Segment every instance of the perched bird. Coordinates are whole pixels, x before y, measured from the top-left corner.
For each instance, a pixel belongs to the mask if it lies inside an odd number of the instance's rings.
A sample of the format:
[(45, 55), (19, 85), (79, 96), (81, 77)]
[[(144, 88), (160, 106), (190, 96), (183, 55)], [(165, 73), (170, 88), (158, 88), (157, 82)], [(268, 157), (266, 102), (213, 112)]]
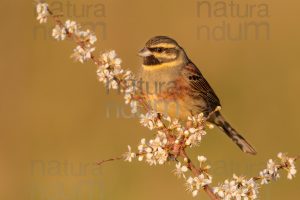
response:
[(250, 154), (256, 154), (255, 149), (229, 124), (217, 109), (221, 106), (219, 99), (196, 65), (190, 60), (182, 47), (172, 38), (165, 36), (157, 36), (152, 38), (148, 41), (143, 49), (139, 51), (139, 55), (143, 58), (142, 68), (140, 74), (140, 81), (145, 98), (149, 101), (153, 109), (160, 113), (164, 113), (182, 120), (186, 120), (188, 116), (202, 113), (208, 118), (208, 122), (214, 124), (224, 131), (239, 147), (243, 151)]

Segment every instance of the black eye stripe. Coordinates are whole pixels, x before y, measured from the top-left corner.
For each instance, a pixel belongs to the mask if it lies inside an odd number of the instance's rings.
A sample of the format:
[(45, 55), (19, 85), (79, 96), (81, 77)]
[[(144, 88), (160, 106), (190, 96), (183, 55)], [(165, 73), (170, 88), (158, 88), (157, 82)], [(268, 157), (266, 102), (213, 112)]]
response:
[(150, 51), (154, 52), (163, 53), (161, 52), (171, 53), (177, 50), (174, 49), (176, 48), (168, 48), (160, 47), (157, 47), (153, 48), (149, 48)]
[(150, 51), (159, 52), (160, 53), (166, 50), (165, 48), (158, 47), (156, 48), (150, 48)]

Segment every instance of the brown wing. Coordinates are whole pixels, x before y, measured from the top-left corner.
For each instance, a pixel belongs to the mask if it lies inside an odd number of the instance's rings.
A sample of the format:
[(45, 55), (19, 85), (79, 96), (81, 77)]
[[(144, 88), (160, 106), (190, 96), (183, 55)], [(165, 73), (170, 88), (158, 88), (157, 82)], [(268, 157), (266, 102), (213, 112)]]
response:
[(209, 84), (203, 76), (200, 71), (193, 63), (190, 63), (184, 67), (182, 71), (183, 75), (188, 82), (192, 90), (190, 95), (191, 95), (196, 99), (198, 99), (206, 102), (206, 106), (205, 108), (201, 107), (201, 111), (205, 113), (203, 114), (208, 114), (215, 110), (217, 106), (220, 106), (220, 102), (219, 99)]

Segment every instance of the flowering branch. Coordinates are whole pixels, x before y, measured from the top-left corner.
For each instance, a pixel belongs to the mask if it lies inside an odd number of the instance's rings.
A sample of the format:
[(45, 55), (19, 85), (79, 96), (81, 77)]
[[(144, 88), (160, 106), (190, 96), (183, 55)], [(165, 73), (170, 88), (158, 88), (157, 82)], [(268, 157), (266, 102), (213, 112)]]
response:
[[(227, 199), (257, 199), (258, 190), (259, 186), (266, 184), (279, 178), (279, 172), (283, 170), (288, 172), (287, 178), (292, 179), (295, 175), (297, 171), (294, 163), (298, 158), (289, 157), (285, 154), (279, 152), (278, 157), (279, 161), (274, 162), (271, 158), (267, 164), (267, 168), (261, 171), (258, 176), (248, 179), (234, 175), (232, 180), (226, 180), (217, 187), (211, 187), (212, 177), (209, 173), (210, 166), (206, 164), (207, 158), (203, 156), (198, 156), (199, 166), (194, 164), (188, 156), (186, 152), (186, 148), (199, 145), (204, 135), (206, 135), (206, 126), (211, 127), (207, 122), (208, 117), (206, 117), (202, 114), (188, 117), (186, 124), (183, 125), (178, 119), (172, 119), (168, 116), (158, 113), (150, 108), (150, 104), (145, 99), (137, 86), (134, 76), (131, 71), (122, 69), (121, 64), (121, 59), (117, 57), (115, 51), (108, 51), (96, 57), (94, 53), (95, 49), (94, 45), (98, 38), (90, 30), (82, 31), (80, 25), (74, 21), (68, 20), (63, 23), (60, 18), (51, 11), (46, 3), (39, 2), (36, 7), (37, 15), (37, 20), (41, 23), (46, 23), (49, 16), (55, 21), (55, 26), (52, 32), (54, 39), (61, 41), (70, 38), (77, 44), (71, 57), (76, 61), (84, 63), (90, 60), (97, 66), (97, 72), (98, 80), (106, 85), (110, 89), (117, 89), (124, 94), (125, 103), (131, 106), (131, 113), (136, 113), (139, 106), (147, 112), (140, 115), (140, 123), (151, 130), (156, 131), (155, 138), (151, 140), (142, 139), (135, 153), (128, 145), (128, 152), (122, 156), (98, 162), (99, 165), (109, 161), (124, 160), (130, 162), (136, 158), (140, 161), (144, 161), (151, 165), (162, 165), (169, 161), (174, 161), (177, 163), (173, 174), (186, 180), (186, 189), (191, 192), (193, 196), (197, 196), (201, 188), (212, 200)], [(214, 111), (219, 111), (219, 107)], [(190, 173), (189, 177), (186, 173)]]

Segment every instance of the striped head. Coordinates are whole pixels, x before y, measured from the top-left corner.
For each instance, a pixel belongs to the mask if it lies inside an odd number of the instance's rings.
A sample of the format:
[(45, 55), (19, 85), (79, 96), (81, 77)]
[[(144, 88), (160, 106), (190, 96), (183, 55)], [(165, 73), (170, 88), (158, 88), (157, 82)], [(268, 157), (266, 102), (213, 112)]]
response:
[(143, 59), (143, 67), (148, 68), (154, 68), (173, 67), (186, 64), (188, 62), (188, 58), (185, 53), (185, 52), (182, 47), (179, 46), (177, 42), (173, 39), (169, 37), (165, 36), (157, 36), (152, 38), (146, 43), (144, 48), (143, 49), (139, 51), (139, 57), (140, 55)]

